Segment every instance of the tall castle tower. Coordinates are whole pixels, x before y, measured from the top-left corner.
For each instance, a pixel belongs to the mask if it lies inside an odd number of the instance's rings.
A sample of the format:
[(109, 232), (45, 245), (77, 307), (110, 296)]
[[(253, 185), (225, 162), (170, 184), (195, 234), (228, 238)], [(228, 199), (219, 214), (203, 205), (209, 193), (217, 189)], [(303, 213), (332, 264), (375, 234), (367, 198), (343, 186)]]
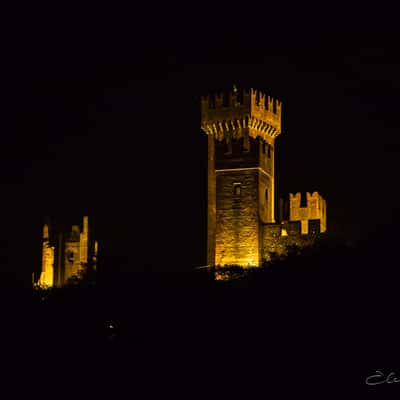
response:
[(208, 226), (207, 261), (208, 265), (230, 265), (255, 266), (261, 264), (263, 248), (263, 223), (275, 223), (275, 176), (274, 163), (275, 139), (281, 132), (281, 103), (258, 91), (251, 89), (250, 91), (236, 92), (215, 96), (201, 97), (201, 128), (208, 136)]

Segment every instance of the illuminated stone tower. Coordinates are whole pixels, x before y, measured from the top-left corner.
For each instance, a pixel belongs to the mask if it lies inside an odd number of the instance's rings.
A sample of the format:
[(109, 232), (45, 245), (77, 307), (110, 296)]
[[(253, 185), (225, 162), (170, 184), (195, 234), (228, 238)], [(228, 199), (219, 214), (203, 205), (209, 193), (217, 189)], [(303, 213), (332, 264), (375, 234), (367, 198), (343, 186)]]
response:
[(55, 248), (50, 245), (49, 232), (49, 228), (46, 223), (43, 228), (42, 256), (42, 269), (39, 280), (38, 285), (41, 287), (52, 287), (54, 282), (54, 254)]
[[(83, 222), (83, 230), (81, 233), (79, 225), (73, 225), (70, 233), (65, 237), (63, 254), (64, 256), (63, 269), (64, 275), (63, 280), (65, 281), (74, 275), (78, 275), (80, 271), (86, 267), (88, 260), (88, 217), (84, 215)], [(62, 269), (60, 265), (60, 270)]]
[(42, 266), (39, 281), (33, 284), (39, 287), (59, 287), (64, 286), (72, 277), (77, 277), (89, 267), (95, 270), (98, 256), (98, 242), (94, 240), (89, 232), (88, 216), (83, 216), (82, 232), (79, 225), (73, 225), (71, 231), (66, 234), (59, 231), (57, 247), (52, 247), (51, 244), (48, 225), (44, 224), (43, 235)]
[(208, 265), (230, 265), (257, 266), (262, 263), (263, 243), (263, 223), (275, 223), (275, 192), (274, 163), (275, 139), (281, 132), (281, 103), (262, 93), (252, 89), (248, 91), (228, 93), (224, 95), (201, 97), (201, 128), (208, 136), (208, 230), (207, 261)]

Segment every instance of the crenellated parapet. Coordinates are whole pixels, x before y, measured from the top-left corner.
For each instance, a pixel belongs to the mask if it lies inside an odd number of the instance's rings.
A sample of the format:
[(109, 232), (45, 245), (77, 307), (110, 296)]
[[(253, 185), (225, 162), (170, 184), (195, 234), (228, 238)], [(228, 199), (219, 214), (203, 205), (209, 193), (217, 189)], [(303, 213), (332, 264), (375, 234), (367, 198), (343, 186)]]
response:
[(310, 220), (319, 219), (321, 222), (321, 232), (326, 232), (326, 202), (318, 192), (309, 193), (308, 191), (306, 194), (306, 202), (302, 207), (301, 200), (301, 193), (297, 193), (295, 194), (289, 193), (289, 207), (290, 211), (289, 218), (290, 221), (301, 221), (302, 225), (302, 232), (307, 234), (308, 230), (308, 221)]
[(257, 90), (252, 89), (239, 92), (229, 92), (225, 94), (210, 95), (201, 98), (201, 127), (203, 131), (210, 135), (214, 135), (217, 141), (221, 141), (225, 138), (237, 139), (243, 137), (247, 134), (251, 137), (255, 138), (259, 136), (268, 141), (274, 140), (281, 132), (281, 102), (272, 98)]

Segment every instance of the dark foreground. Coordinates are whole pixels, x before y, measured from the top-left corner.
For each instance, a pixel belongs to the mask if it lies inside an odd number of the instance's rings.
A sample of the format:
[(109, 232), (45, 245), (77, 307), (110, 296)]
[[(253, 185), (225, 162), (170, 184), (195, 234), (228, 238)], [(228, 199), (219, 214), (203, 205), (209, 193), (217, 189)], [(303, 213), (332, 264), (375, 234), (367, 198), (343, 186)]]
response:
[(378, 274), (370, 265), (379, 259), (366, 260), (350, 251), (324, 260), (324, 265), (310, 258), (257, 274), (244, 280), (227, 283), (214, 282), (204, 273), (172, 273), (168, 274), (124, 273), (99, 277), (96, 286), (64, 289), (45, 295), (24, 291), (3, 291), (2, 338), (3, 381), (17, 392), (27, 392), (38, 396), (69, 392), (76, 398), (107, 396), (115, 398), (191, 398), (195, 396), (229, 398), (232, 394), (245, 398), (267, 398), (278, 390), (281, 399), (289, 392), (299, 396), (314, 393), (322, 398), (330, 394), (377, 394), (381, 399), (389, 389), (400, 391), (400, 383), (384, 383), (374, 386), (366, 386), (365, 379), (379, 370), (384, 374), (395, 373), (400, 377), (399, 294), (396, 268), (383, 265)]

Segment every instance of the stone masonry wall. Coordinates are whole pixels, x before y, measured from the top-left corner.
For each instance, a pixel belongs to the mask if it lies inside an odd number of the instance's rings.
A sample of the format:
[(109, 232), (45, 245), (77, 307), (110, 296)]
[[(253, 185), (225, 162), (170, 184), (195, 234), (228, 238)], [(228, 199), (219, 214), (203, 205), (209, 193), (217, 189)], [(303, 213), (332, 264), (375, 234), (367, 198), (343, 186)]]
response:
[[(259, 194), (258, 190), (259, 174), (259, 169), (245, 170), (216, 171), (216, 265), (230, 265), (237, 264), (245, 266), (249, 265), (252, 266), (259, 265), (260, 261), (259, 243), (260, 233), (259, 210)], [(240, 185), (240, 189), (234, 188)]]
[(314, 245), (313, 244), (317, 241), (320, 236), (320, 219), (308, 220), (308, 234), (301, 234), (301, 221), (289, 221), (278, 224), (263, 224), (263, 235), (262, 242), (263, 240), (262, 257), (263, 261), (270, 261), (273, 254), (279, 257), (287, 255), (288, 249), (293, 246), (303, 248)]

